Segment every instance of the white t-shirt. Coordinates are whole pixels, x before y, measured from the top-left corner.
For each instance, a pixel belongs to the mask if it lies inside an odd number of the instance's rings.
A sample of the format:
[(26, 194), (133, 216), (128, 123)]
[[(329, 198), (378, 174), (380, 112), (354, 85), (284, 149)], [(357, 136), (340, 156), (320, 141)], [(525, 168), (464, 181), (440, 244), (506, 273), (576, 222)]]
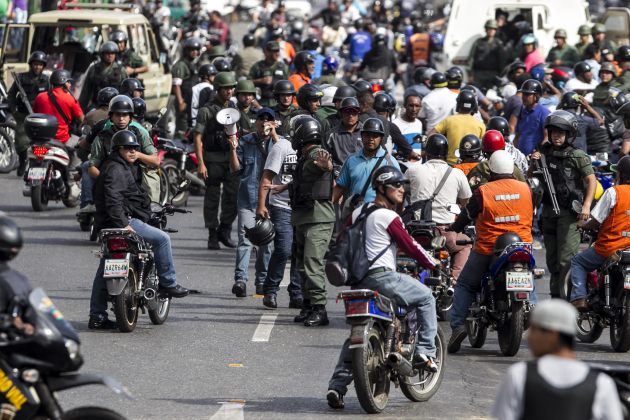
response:
[[(449, 211), (449, 206), (457, 204), (458, 199), (469, 199), (472, 195), (469, 183), (464, 173), (459, 169), (453, 168), (433, 203), (432, 210), (433, 222), (440, 224), (450, 224), (455, 221), (456, 215)], [(414, 165), (407, 170), (406, 175), (410, 182), (410, 199), (411, 203), (431, 198), (449, 166), (444, 160), (432, 159), (421, 165)]]
[[(517, 420), (522, 417), (524, 406), (524, 391), (526, 378), (527, 366), (524, 361), (513, 365), (509, 368), (500, 386), (491, 414), (495, 418), (502, 420)], [(557, 356), (548, 355), (540, 358), (538, 362), (538, 372), (544, 380), (554, 387), (559, 388), (565, 388), (574, 386), (584, 381), (590, 368), (582, 361), (557, 357)], [(592, 408), (592, 420), (623, 420), (620, 402), (615, 384), (611, 378), (603, 373), (597, 376), (597, 386)]]
[(602, 223), (606, 220), (609, 215), (611, 210), (616, 204), (617, 199), (616, 194), (616, 190), (611, 187), (606, 190), (600, 199), (591, 211), (591, 215), (594, 219), (600, 223)]
[(207, 88), (214, 89), (213, 85), (208, 82), (202, 82), (192, 87), (192, 97), (190, 107), (191, 105), (191, 114), (193, 125), (193, 127), (196, 123), (196, 119), (198, 112), (198, 108), (205, 104), (199, 104), (200, 93), (203, 89)]
[(579, 90), (593, 90), (597, 87), (598, 83), (595, 79), (592, 79), (590, 85), (576, 78), (571, 78), (573, 79), (568, 80), (564, 88), (565, 92)]
[(450, 115), (456, 104), (457, 94), (446, 87), (444, 88), (437, 88), (431, 91), (427, 96), (422, 99), (422, 108), (419, 114), (419, 118), (426, 119), (426, 126), (425, 128), (428, 133), (431, 130), (443, 119)]
[(416, 135), (417, 134), (422, 134), (423, 130), (421, 129), (423, 128), (422, 123), (419, 119), (415, 119), (412, 123), (405, 120), (400, 116), (391, 121), (396, 125), (397, 125), (403, 135), (412, 134)]
[[(382, 208), (375, 211), (369, 215), (366, 221), (366, 253), (368, 260), (372, 260), (387, 247), (390, 248), (386, 252), (373, 263), (370, 268), (386, 267), (395, 272), (397, 267), (396, 262), (397, 246), (387, 231), (390, 224), (395, 218), (399, 218), (397, 213), (388, 209)], [(360, 206), (352, 212), (352, 221), (354, 222), (364, 207)]]
[[(272, 171), (275, 175), (272, 181), (273, 185), (286, 185), (290, 183), (298, 161), (296, 153), (293, 149), (290, 142), (281, 136), (277, 143), (270, 142), (271, 146), (263, 169)], [(290, 210), (288, 189), (280, 193), (276, 193), (270, 192), (269, 197), (269, 203), (270, 205)]]

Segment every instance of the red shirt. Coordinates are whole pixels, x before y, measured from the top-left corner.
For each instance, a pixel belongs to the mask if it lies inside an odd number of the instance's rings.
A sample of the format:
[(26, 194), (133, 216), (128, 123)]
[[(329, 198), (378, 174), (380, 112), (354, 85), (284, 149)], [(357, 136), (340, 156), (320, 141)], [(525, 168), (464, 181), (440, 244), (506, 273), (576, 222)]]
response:
[[(55, 106), (50, 99), (47, 92), (43, 92), (38, 94), (33, 104), (33, 112), (46, 114), (54, 116), (58, 122), (58, 128), (55, 139), (65, 143), (70, 137), (70, 133), (69, 128), (64, 119), (58, 112)], [(51, 91), (57, 102), (67, 118), (71, 121), (83, 117), (83, 112), (77, 100), (68, 92), (62, 87), (56, 87)]]

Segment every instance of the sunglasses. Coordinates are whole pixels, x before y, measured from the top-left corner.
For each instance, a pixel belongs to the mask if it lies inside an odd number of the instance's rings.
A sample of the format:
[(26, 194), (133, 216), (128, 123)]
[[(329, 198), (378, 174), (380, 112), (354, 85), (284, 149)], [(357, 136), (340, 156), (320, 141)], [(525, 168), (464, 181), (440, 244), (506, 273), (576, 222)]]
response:
[(348, 115), (352, 116), (359, 115), (359, 111), (354, 109), (343, 109), (342, 112), (342, 114)]
[(128, 151), (132, 150), (137, 151), (138, 149), (138, 147), (134, 146), (123, 146), (123, 149)]
[(386, 184), (386, 188), (387, 187), (395, 189), (399, 189), (403, 187), (404, 187), (405, 184), (402, 182), (394, 182), (396, 183)]

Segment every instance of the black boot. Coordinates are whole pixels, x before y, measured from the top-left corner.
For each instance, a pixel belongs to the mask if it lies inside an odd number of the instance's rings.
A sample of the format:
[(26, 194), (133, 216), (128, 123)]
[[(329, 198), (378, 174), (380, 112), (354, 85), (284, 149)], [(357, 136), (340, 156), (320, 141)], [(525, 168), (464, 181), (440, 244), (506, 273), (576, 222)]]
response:
[(218, 240), (218, 234), (216, 229), (209, 229), (209, 234), (208, 238), (207, 247), (210, 250), (216, 250), (220, 249), (220, 246)]
[(29, 152), (26, 151), (18, 153), (19, 162), (18, 160), (17, 176), (19, 177), (23, 177), (27, 168), (28, 164), (28, 153)]
[(218, 240), (225, 246), (229, 248), (234, 248), (238, 245), (232, 241), (231, 238), (231, 226), (225, 225), (221, 225), (218, 230)]
[(304, 299), (302, 308), (300, 312), (297, 316), (294, 317), (294, 322), (304, 322), (309, 316), (312, 310), (312, 308), (309, 300), (305, 300)]
[(313, 305), (313, 308), (307, 319), (304, 321), (304, 325), (308, 327), (315, 326), (325, 326), (329, 324), (329, 322), (326, 309), (324, 305)]

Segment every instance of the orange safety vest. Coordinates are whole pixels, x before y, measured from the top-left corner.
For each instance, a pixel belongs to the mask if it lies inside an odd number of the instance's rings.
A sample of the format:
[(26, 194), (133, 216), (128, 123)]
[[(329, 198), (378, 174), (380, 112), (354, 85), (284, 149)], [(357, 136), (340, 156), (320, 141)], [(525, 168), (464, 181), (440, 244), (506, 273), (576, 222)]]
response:
[[(296, 92), (298, 92), (300, 88), (306, 84), (310, 84), (310, 78), (309, 78), (302, 74), (299, 73), (295, 73), (290, 76), (289, 76), (288, 80), (290, 81), (294, 88)], [(295, 106), (299, 105), (297, 103), (296, 96), (294, 96), (293, 101), (293, 105)]]
[(483, 202), (483, 208), (476, 220), (476, 226), (477, 238), (474, 251), (484, 255), (492, 255), (495, 241), (503, 233), (512, 232), (518, 234), (524, 242), (532, 242), (533, 207), (531, 191), (527, 183), (511, 179), (502, 179), (493, 181), (479, 187)]
[(412, 35), (409, 39), (411, 60), (414, 66), (425, 65), (429, 64), (429, 55), (430, 39), (428, 33), (417, 33)]
[(594, 246), (595, 251), (601, 256), (606, 258), (618, 251), (630, 247), (630, 185), (623, 185), (613, 186), (616, 193), (616, 205), (611, 209), (610, 213), (600, 228), (598, 236)]
[(469, 162), (467, 163), (461, 163), (454, 165), (454, 169), (455, 168), (462, 170), (467, 177), (469, 173), (469, 172), (479, 164), (479, 162)]

